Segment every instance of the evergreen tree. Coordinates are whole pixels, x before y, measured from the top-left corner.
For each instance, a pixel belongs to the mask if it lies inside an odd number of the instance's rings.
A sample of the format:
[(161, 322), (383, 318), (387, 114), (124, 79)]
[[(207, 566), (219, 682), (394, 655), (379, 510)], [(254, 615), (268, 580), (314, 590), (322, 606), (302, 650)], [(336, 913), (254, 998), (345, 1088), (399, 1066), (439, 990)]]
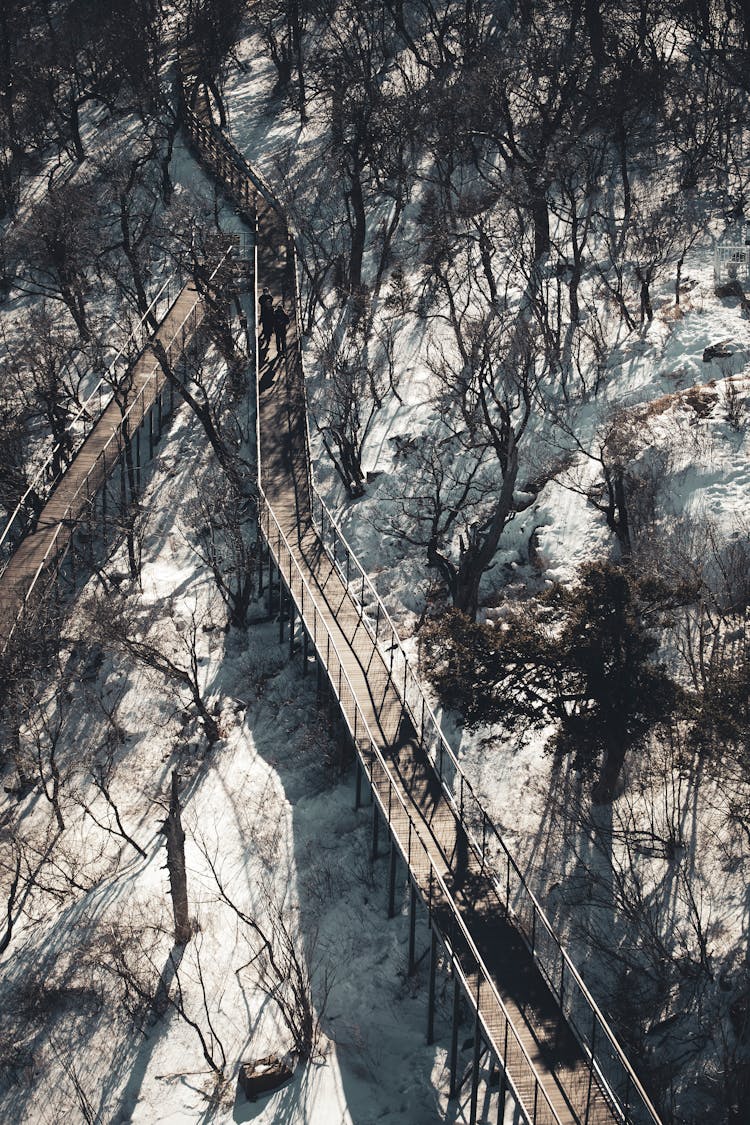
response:
[(558, 755), (573, 754), (576, 767), (596, 777), (591, 796), (599, 804), (613, 800), (628, 750), (642, 742), (654, 724), (673, 712), (680, 693), (662, 663), (655, 660), (659, 642), (655, 629), (666, 592), (640, 581), (623, 568), (606, 562), (583, 567), (578, 584), (568, 590), (560, 587), (512, 612), (501, 626), (475, 624), (455, 609), (426, 630), (426, 663), (443, 703), (461, 710), (469, 726), (498, 723), (513, 733), (557, 722), (557, 731), (550, 745)]

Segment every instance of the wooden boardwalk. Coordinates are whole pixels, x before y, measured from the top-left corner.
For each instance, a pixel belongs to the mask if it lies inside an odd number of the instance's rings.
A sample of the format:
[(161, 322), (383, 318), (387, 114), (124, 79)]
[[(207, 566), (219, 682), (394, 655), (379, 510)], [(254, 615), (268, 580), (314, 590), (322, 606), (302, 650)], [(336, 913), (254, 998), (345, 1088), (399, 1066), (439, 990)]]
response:
[[(162, 399), (167, 381), (152, 340), (146, 346), (130, 372), (127, 385), (119, 388), (44, 505), (35, 528), (16, 548), (0, 578), (0, 639), (6, 645), (26, 604), (32, 599), (35, 591), (53, 582), (58, 569), (69, 548), (76, 529), (90, 524), (94, 506), (107, 480), (119, 463), (126, 434), (136, 446), (137, 472), (141, 461), (140, 441), (148, 443), (148, 456), (153, 452), (153, 443), (161, 429)], [(203, 304), (193, 284), (189, 282), (175, 300), (154, 337), (172, 364), (193, 341), (204, 316)], [(145, 421), (147, 432), (141, 430)]]
[[(480, 1043), (498, 1061), (524, 1119), (537, 1123), (659, 1123), (652, 1107), (525, 885), (523, 904), (533, 906), (530, 930), (510, 895), (511, 859), (507, 856), (508, 888), (503, 895), (496, 873), (463, 818), (464, 778), (459, 806), (425, 739), (423, 701), (421, 727), (406, 704), (406, 668), (401, 683), (393, 668), (397, 637), (386, 633), (386, 644), (352, 591), (346, 571), (337, 562), (313, 515), (323, 507), (311, 483), (303, 377), (298, 336), (294, 253), (282, 212), (255, 174), (210, 121), (205, 102), (185, 111), (185, 120), (198, 153), (257, 231), (255, 287), (268, 286), (276, 300), (284, 297), (291, 317), (285, 355), (258, 347), (259, 527), (331, 684), (392, 841), (391, 878), (399, 855), (430, 915), (433, 936), (430, 1007), (433, 1011), (435, 965), (439, 947), (475, 1017), (471, 1120), (476, 1119)], [(120, 457), (124, 433), (152, 444), (166, 380), (150, 343), (135, 366), (125, 406), (111, 402), (45, 506), (36, 529), (20, 544), (0, 581), (0, 628), (6, 639), (35, 583), (45, 574), (55, 575), (77, 526), (90, 522), (93, 504)], [(182, 354), (199, 329), (204, 309), (195, 288), (186, 286), (156, 335), (171, 362)], [(554, 987), (534, 944), (538, 918), (559, 960), (559, 982)], [(562, 1011), (572, 995), (582, 1006), (591, 1034), (573, 1032)], [(454, 1014), (451, 1066), (455, 1078), (457, 1007)], [(593, 1040), (603, 1051), (592, 1065)]]
[[(389, 827), (470, 996), (478, 997), (482, 1034), (497, 1058), (504, 1061), (510, 1081), (529, 1121), (611, 1123), (622, 1120), (561, 1013), (560, 1008), (503, 905), (495, 881), (479, 859), (408, 717), (385, 657), (373, 639), (341, 573), (310, 523), (310, 494), (298, 453), (307, 449), (306, 428), (297, 323), (294, 319), (288, 328), (286, 356), (277, 356), (274, 343), (258, 352), (260, 482), (267, 502), (260, 521), (288, 589), (326, 668)], [(293, 292), (288, 246), (281, 214), (261, 199), (258, 208), (257, 290), (267, 285), (274, 297)]]
[[(484, 838), (480, 849), (458, 814), (456, 803), (424, 742), (424, 706), (420, 736), (406, 703), (407, 677), (405, 669), (402, 694), (395, 684), (393, 654), (397, 637), (384, 647), (349, 586), (349, 555), (343, 573), (313, 516), (316, 505), (324, 510), (311, 481), (304, 387), (298, 332), (294, 249), (280, 205), (244, 159), (211, 121), (207, 103), (199, 95), (185, 115), (194, 145), (244, 214), (253, 198), (256, 227), (256, 296), (267, 285), (276, 301), (282, 297), (291, 316), (284, 355), (277, 355), (275, 344), (257, 346), (259, 527), (305, 630), (328, 677), (392, 840), (391, 867), (399, 854), (430, 913), (433, 937), (429, 1018), (432, 1022), (436, 943), (441, 944), (454, 976), (476, 1014), (470, 1121), (476, 1121), (479, 1044), (483, 1042), (502, 1069), (501, 1089), (511, 1088), (522, 1116), (531, 1123), (660, 1123), (656, 1112), (525, 884), (523, 907), (531, 906), (531, 934), (511, 907), (510, 884), (511, 860), (507, 853), (508, 889), (503, 899), (496, 874), (485, 863)], [(535, 944), (536, 919), (560, 960), (556, 993)], [(575, 1034), (562, 1014), (566, 1003), (571, 1011), (580, 1000), (588, 1028)], [(454, 1008), (451, 1067), (455, 1071), (457, 1019)], [(591, 1048), (598, 1036), (599, 1053), (593, 1062)]]

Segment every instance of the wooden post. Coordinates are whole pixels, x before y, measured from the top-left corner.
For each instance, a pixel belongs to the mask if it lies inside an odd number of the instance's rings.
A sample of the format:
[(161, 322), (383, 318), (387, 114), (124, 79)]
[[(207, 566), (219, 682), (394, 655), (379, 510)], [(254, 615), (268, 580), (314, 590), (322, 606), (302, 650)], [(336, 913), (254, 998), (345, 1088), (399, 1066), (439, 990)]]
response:
[(436, 982), (437, 958), (437, 937), (434, 927), (431, 932), (430, 960), (428, 994), (427, 1035), (426, 1041), (428, 1045), (432, 1045), (434, 1041), (435, 988)]
[(289, 609), (289, 657), (292, 658), (295, 650), (295, 604), (290, 591), (288, 595)]
[(279, 569), (279, 614), (278, 618), (279, 626), (279, 644), (283, 643), (284, 639), (284, 626), (285, 622), (284, 613), (284, 588), (281, 576), (281, 572)]
[(372, 858), (374, 862), (378, 857), (379, 816), (379, 812), (377, 804), (373, 798), (372, 809)]
[(309, 640), (307, 630), (302, 622), (302, 638), (303, 660), (303, 676), (306, 676), (308, 672), (309, 644)]

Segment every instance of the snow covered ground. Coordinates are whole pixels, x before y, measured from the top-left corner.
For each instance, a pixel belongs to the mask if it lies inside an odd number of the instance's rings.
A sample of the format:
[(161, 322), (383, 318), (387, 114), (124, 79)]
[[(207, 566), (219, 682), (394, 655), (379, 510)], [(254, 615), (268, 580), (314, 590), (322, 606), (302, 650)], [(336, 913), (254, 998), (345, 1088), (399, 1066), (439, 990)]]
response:
[[(60, 755), (65, 832), (47, 888), (33, 894), (4, 959), (0, 1041), (10, 1082), (1, 1094), (0, 1116), (10, 1121), (215, 1122), (231, 1121), (341, 1123), (466, 1121), (469, 1108), (446, 1103), (447, 982), (441, 977), (437, 1044), (425, 1046), (426, 959), (412, 979), (406, 974), (406, 901), (394, 921), (386, 920), (384, 857), (371, 863), (369, 810), (353, 811), (353, 780), (337, 770), (335, 752), (316, 707), (314, 674), (303, 678), (299, 654), (290, 662), (276, 624), (259, 620), (244, 633), (223, 633), (220, 600), (192, 550), (186, 508), (208, 465), (199, 428), (182, 413), (161, 445), (146, 501), (154, 509), (144, 550), (143, 594), (123, 583), (121, 594), (137, 608), (144, 638), (153, 635), (181, 656), (194, 620), (203, 690), (216, 711), (222, 737), (209, 753), (176, 688), (139, 665), (106, 656), (92, 669), (78, 650), (65, 654), (73, 671)], [(666, 511), (706, 511), (729, 536), (748, 496), (748, 431), (728, 421), (727, 376), (733, 376), (743, 406), (747, 403), (748, 329), (737, 308), (714, 297), (709, 236), (686, 262), (685, 275), (696, 282), (675, 320), (667, 284), (658, 295), (663, 309), (645, 333), (633, 335), (613, 354), (600, 398), (580, 407), (579, 431), (593, 435), (606, 409), (626, 407), (639, 433), (644, 459), (662, 452), (658, 482)], [(400, 481), (393, 440), (430, 426), (430, 379), (420, 327), (406, 318), (396, 338), (402, 403), (392, 398), (377, 418), (365, 450), (366, 495), (354, 503), (346, 498), (317, 438), (313, 441), (317, 480), (406, 636), (412, 635), (435, 586), (424, 560), (378, 530)], [(538, 738), (521, 747), (504, 744), (487, 732), (466, 736), (449, 715), (445, 726), (472, 782), (552, 912), (568, 858), (555, 855), (549, 761)], [(316, 1059), (283, 1090), (251, 1106), (236, 1092), (236, 1063), (289, 1047), (287, 1032), (254, 977), (252, 935), (220, 893), (212, 863), (229, 899), (263, 924), (281, 915), (309, 955), (321, 1031)], [(483, 589), (484, 612), (492, 618), (507, 590), (532, 580), (569, 579), (580, 564), (607, 551), (611, 539), (601, 516), (563, 476), (549, 482), (503, 538), (499, 564)], [(152, 987), (168, 964), (170, 913), (161, 824), (172, 768), (181, 771), (191, 916), (197, 930), (179, 965), (187, 1015), (200, 1024), (215, 1060), (226, 1054), (225, 1079), (218, 1082), (203, 1056), (197, 1033), (173, 1010), (138, 1032), (122, 1012), (123, 980), (112, 975), (113, 955), (124, 943), (130, 962)], [(232, 73), (227, 92), (232, 137), (282, 193), (285, 166), (302, 182), (316, 167), (322, 131), (315, 123), (302, 133), (294, 112), (280, 110), (270, 95), (274, 74), (252, 37), (241, 48), (250, 70)], [(721, 839), (705, 852), (705, 884), (716, 883), (714, 942), (717, 953), (736, 951), (746, 927), (744, 865), (720, 867)], [(94, 823), (113, 825), (112, 811), (92, 786), (90, 766), (108, 749), (113, 757), (111, 791), (124, 826), (146, 856)], [(51, 808), (38, 792), (16, 809), (28, 847), (42, 850), (50, 840)], [(184, 184), (201, 185), (210, 209), (213, 190), (179, 143), (173, 165)], [(701, 360), (704, 347), (722, 340), (735, 341), (739, 358), (731, 370)], [(307, 368), (312, 396), (326, 388), (309, 352)], [(718, 832), (715, 821), (706, 816), (692, 846)], [(528, 560), (532, 531), (539, 533), (535, 572)], [(648, 878), (657, 883), (668, 862), (659, 856)], [(100, 702), (116, 707), (117, 739)], [(427, 950), (428, 934), (420, 919), (417, 948)], [(7, 826), (12, 802), (3, 797), (2, 814)]]
[[(727, 795), (716, 791), (701, 765), (686, 759), (669, 764), (667, 748), (629, 775), (630, 798), (613, 809), (613, 824), (582, 823), (572, 836), (568, 816), (581, 797), (573, 771), (561, 770), (544, 751), (545, 731), (518, 744), (493, 730), (465, 733), (454, 716), (446, 713), (443, 725), (473, 786), (518, 857), (534, 890), (574, 944), (573, 953), (603, 1004), (610, 1001), (613, 965), (571, 932), (571, 909), (590, 930), (585, 886), (575, 884), (582, 854), (590, 857), (589, 873), (605, 879), (612, 857), (588, 849), (597, 832), (618, 835), (638, 825), (669, 836), (663, 817), (680, 820), (679, 849), (701, 903), (689, 903), (690, 889), (679, 889), (672, 857), (646, 845), (637, 865), (644, 895), (663, 926), (664, 947), (677, 959), (695, 955), (692, 924), (705, 925), (712, 967), (723, 983), (708, 985), (695, 1035), (673, 1021), (695, 1004), (696, 992), (673, 991), (653, 1020), (653, 1028), (667, 1027), (632, 1060), (656, 1073), (680, 1101), (700, 1117), (722, 1047), (716, 1028), (727, 1007), (720, 990), (741, 994), (747, 923), (747, 850), (727, 820)], [(653, 290), (655, 318), (639, 330), (620, 334), (610, 352), (597, 396), (586, 396), (571, 405), (568, 421), (584, 448), (596, 449), (596, 440), (614, 416), (629, 451), (629, 460), (656, 515), (648, 531), (654, 545), (681, 547), (677, 538), (686, 525), (724, 545), (747, 537), (747, 503), (750, 496), (750, 326), (735, 300), (715, 296), (713, 270), (715, 225), (699, 238), (685, 260), (680, 308), (674, 308), (674, 277), (667, 271)], [(393, 318), (381, 299), (376, 308), (376, 326), (393, 325), (399, 397), (387, 397), (365, 442), (363, 462), (368, 478), (364, 496), (353, 501), (345, 492), (312, 425), (313, 458), (317, 484), (417, 658), (418, 628), (435, 597), (437, 582), (421, 551), (387, 534), (391, 512), (411, 486), (407, 466), (399, 458), (399, 445), (434, 428), (435, 408), (428, 330), (414, 313)], [(581, 455), (552, 475), (530, 506), (505, 528), (494, 567), (482, 582), (479, 616), (489, 620), (502, 615), (504, 602), (555, 581), (569, 582), (583, 563), (614, 555), (614, 540), (602, 514), (585, 497), (597, 475), (597, 464)], [(258, 39), (251, 36), (239, 48), (246, 69), (232, 71), (227, 87), (232, 138), (281, 195), (305, 196), (310, 206), (327, 191), (320, 174), (325, 136), (313, 112), (311, 125), (301, 130), (297, 115), (271, 96), (275, 72)], [(306, 379), (313, 412), (331, 391), (312, 342), (306, 350)], [(399, 230), (397, 252), (408, 282), (415, 288), (419, 267), (410, 268), (410, 227), (419, 206), (413, 199)], [(540, 431), (535, 451), (537, 462), (550, 464), (560, 451), (552, 435)], [(728, 342), (732, 358), (703, 362), (704, 348)], [(667, 1073), (670, 1059), (684, 1053), (683, 1074), (676, 1084)], [(327, 317), (335, 326), (339, 313), (331, 297)], [(612, 919), (595, 921), (605, 932)], [(618, 939), (627, 947), (627, 927)]]
[[(155, 507), (144, 546), (143, 595), (123, 584), (122, 597), (136, 602), (145, 637), (154, 636), (180, 659), (180, 638), (197, 619), (200, 668), (205, 695), (218, 717), (222, 740), (206, 755), (196, 719), (187, 719), (176, 691), (146, 669), (104, 656), (98, 670), (71, 677), (60, 760), (66, 850), (58, 874), (59, 912), (38, 892), (4, 959), (4, 1031), (16, 1038), (15, 1084), (3, 1092), (3, 1119), (18, 1121), (77, 1120), (74, 1078), (101, 1121), (142, 1123), (203, 1121), (428, 1122), (445, 1119), (447, 1014), (438, 1018), (439, 1044), (425, 1047), (428, 932), (422, 919), (418, 926), (419, 970), (407, 976), (407, 920), (386, 920), (386, 857), (370, 861), (370, 809), (355, 812), (351, 770), (342, 777), (316, 702), (314, 667), (304, 679), (299, 655), (290, 662), (276, 624), (261, 621), (242, 633), (224, 634), (217, 597), (189, 545), (191, 530), (182, 517), (207, 457), (198, 427), (183, 412), (159, 450), (154, 478), (144, 499)], [(235, 1090), (236, 1063), (289, 1047), (288, 1037), (271, 1002), (253, 984), (253, 936), (219, 894), (212, 862), (229, 899), (264, 925), (278, 910), (308, 956), (322, 1025), (315, 1059), (284, 1089), (252, 1106)], [(161, 822), (172, 768), (180, 769), (187, 843), (188, 889), (195, 934), (179, 964), (188, 1014), (203, 1026), (217, 1059), (226, 1051), (226, 1079), (218, 1082), (207, 1065), (194, 1031), (171, 1011), (142, 1035), (124, 1018), (108, 958), (118, 938), (144, 978), (155, 979), (168, 961), (170, 914)], [(114, 712), (118, 729), (110, 791), (125, 829), (146, 853), (143, 859), (129, 846), (98, 828), (81, 807), (86, 804), (103, 825), (113, 816), (91, 786), (89, 769), (108, 739), (100, 699)], [(47, 839), (50, 806), (36, 793), (20, 809), (25, 840)], [(205, 979), (208, 1014), (202, 1009), (198, 965)], [(66, 885), (67, 863), (84, 895)]]

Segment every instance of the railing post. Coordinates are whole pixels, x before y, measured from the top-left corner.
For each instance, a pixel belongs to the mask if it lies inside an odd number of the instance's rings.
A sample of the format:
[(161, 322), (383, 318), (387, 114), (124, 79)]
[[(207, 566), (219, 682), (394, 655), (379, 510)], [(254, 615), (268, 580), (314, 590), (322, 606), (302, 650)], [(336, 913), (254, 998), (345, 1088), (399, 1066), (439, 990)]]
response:
[(593, 1017), (590, 1050), (587, 1095), (584, 1125), (589, 1125), (589, 1119), (591, 1100), (593, 1078), (594, 1058), (596, 1031), (596, 1014), (592, 1013)]

